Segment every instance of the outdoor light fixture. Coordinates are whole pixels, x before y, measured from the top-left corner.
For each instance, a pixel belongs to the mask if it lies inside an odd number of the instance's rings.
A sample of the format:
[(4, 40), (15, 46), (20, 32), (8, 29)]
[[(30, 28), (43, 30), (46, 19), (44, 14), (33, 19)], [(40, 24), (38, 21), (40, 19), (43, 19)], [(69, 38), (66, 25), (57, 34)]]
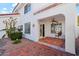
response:
[(31, 25), (34, 27), (35, 27), (35, 24)]
[(52, 23), (52, 24), (57, 25), (59, 23), (54, 19), (56, 18), (53, 18)]

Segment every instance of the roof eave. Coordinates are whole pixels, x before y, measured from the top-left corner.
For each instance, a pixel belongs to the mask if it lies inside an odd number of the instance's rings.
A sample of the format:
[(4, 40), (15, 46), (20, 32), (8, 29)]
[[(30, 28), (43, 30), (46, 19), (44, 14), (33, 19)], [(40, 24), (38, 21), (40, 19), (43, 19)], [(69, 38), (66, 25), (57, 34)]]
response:
[(14, 12), (17, 7), (20, 3), (17, 3), (17, 4), (14, 8), (12, 12)]

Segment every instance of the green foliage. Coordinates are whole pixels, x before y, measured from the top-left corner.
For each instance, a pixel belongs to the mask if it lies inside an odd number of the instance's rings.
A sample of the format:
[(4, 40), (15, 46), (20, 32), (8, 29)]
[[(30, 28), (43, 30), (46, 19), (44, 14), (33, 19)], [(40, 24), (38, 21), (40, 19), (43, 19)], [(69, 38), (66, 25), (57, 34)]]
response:
[(17, 22), (15, 18), (14, 20), (11, 16), (10, 18), (2, 22), (5, 24), (5, 30), (7, 35), (10, 39), (14, 41), (13, 43), (16, 44), (21, 42), (21, 40), (20, 40), (22, 37), (22, 32), (17, 30), (15, 24), (16, 26), (16, 22)]
[(10, 36), (11, 33), (16, 31), (16, 27), (15, 26), (17, 21), (15, 20), (17, 19), (13, 19), (11, 16), (10, 18), (2, 22), (5, 24), (5, 29), (6, 33), (10, 39), (11, 34)]
[(10, 33), (10, 37), (12, 41), (13, 40), (19, 39), (19, 41), (22, 37), (22, 32), (16, 31), (18, 32), (14, 32)]
[(13, 44), (17, 44), (21, 42), (21, 40), (17, 39), (15, 40), (14, 40)]

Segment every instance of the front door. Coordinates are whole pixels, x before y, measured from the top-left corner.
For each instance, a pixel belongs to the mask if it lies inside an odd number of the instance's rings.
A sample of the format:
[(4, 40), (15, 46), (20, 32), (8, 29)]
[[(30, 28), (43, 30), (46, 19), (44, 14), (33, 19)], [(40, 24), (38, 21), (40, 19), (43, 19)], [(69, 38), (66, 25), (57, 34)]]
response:
[(40, 24), (40, 36), (41, 38), (45, 36), (45, 25), (44, 24)]

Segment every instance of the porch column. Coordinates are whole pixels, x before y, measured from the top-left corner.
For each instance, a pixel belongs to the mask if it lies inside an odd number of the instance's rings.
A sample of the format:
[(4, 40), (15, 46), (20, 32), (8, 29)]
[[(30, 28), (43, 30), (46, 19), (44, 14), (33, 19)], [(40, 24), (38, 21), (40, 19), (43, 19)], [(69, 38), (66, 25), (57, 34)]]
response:
[[(69, 8), (70, 10), (69, 12), (67, 9), (67, 13), (65, 15), (65, 51), (69, 52), (70, 53), (75, 54), (75, 26), (76, 14), (75, 5), (73, 5)], [(72, 7), (72, 11), (71, 9)]]

